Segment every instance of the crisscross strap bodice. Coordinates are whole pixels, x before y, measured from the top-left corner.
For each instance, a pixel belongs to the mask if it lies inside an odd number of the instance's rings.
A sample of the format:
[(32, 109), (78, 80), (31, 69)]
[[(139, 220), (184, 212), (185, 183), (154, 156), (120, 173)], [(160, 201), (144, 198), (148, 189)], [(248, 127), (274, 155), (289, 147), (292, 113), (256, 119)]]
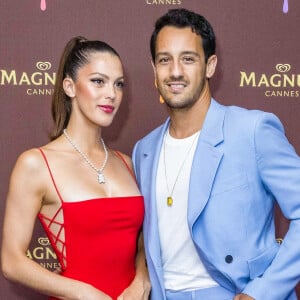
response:
[(66, 248), (64, 234), (64, 222), (57, 221), (60, 214), (63, 216), (63, 200), (60, 194), (56, 184), (52, 173), (47, 159), (43, 151), (40, 147), (39, 149), (44, 159), (50, 175), (53, 184), (58, 196), (61, 201), (61, 205), (60, 206), (52, 218), (49, 217), (41, 213), (38, 214), (38, 217), (46, 233), (55, 252), (60, 263), (62, 270), (66, 270)]

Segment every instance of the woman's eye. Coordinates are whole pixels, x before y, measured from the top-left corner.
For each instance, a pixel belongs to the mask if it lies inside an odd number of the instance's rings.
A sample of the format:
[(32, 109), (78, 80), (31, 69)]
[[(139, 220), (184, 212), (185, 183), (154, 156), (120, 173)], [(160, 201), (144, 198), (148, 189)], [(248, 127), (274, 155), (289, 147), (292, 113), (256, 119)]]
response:
[(123, 81), (118, 81), (120, 82), (116, 82), (116, 86), (121, 89), (123, 89), (125, 84)]
[(102, 79), (92, 79), (91, 81), (96, 84), (99, 85), (103, 85), (104, 84), (104, 80)]

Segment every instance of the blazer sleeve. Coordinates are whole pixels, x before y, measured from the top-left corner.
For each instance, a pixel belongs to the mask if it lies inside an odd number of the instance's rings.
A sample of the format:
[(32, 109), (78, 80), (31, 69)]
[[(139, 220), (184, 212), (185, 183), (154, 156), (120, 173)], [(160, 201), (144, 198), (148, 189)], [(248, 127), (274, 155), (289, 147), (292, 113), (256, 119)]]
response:
[(285, 217), (290, 220), (290, 225), (278, 252), (270, 265), (261, 277), (256, 278), (248, 283), (243, 293), (250, 295), (257, 300), (280, 300), (287, 299), (300, 279), (300, 159), (292, 145), (288, 141), (285, 135), (283, 127), (280, 121), (275, 115), (268, 113), (264, 113), (258, 120), (255, 127), (254, 136), (254, 143), (257, 163), (260, 175), (265, 187), (267, 193), (271, 193), (277, 201)]

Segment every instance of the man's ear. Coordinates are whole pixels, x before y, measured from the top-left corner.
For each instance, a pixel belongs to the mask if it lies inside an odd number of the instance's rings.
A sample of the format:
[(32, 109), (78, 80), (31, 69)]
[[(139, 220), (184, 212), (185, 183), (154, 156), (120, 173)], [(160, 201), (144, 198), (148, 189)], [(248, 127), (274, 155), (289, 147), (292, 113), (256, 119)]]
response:
[(211, 55), (208, 59), (206, 66), (206, 78), (211, 78), (214, 74), (216, 69), (217, 61), (217, 56), (215, 55)]
[[(157, 90), (158, 88), (156, 77), (156, 73), (155, 62), (154, 64), (153, 60), (151, 60), (151, 64), (154, 72), (154, 84), (156, 88)], [(165, 102), (165, 101), (159, 92), (159, 101), (161, 104)]]
[[(155, 64), (153, 60), (151, 60), (151, 64), (153, 71), (154, 75), (154, 79), (156, 84), (156, 73)], [(155, 84), (156, 88), (158, 86)]]
[(70, 77), (66, 77), (63, 81), (63, 88), (65, 93), (68, 97), (73, 98), (75, 97), (75, 87), (74, 82)]

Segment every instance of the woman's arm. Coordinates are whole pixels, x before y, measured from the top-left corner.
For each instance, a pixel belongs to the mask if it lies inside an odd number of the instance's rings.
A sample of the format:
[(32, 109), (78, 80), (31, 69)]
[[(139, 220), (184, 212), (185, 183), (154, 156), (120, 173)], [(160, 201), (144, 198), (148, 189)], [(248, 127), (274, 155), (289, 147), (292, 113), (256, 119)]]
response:
[(2, 269), (4, 276), (8, 279), (38, 291), (43, 294), (56, 297), (60, 299), (83, 299), (88, 300), (103, 299), (107, 300), (112, 298), (105, 295), (91, 286), (85, 283), (63, 277), (44, 268), (26, 256), (26, 252), (29, 246), (37, 215), (42, 206), (46, 191), (46, 184), (48, 179), (48, 175), (45, 171), (45, 167), (38, 150), (29, 150), (21, 155), (17, 161), (11, 176), (9, 190), (7, 198), (4, 220), (2, 246), (1, 253)]

